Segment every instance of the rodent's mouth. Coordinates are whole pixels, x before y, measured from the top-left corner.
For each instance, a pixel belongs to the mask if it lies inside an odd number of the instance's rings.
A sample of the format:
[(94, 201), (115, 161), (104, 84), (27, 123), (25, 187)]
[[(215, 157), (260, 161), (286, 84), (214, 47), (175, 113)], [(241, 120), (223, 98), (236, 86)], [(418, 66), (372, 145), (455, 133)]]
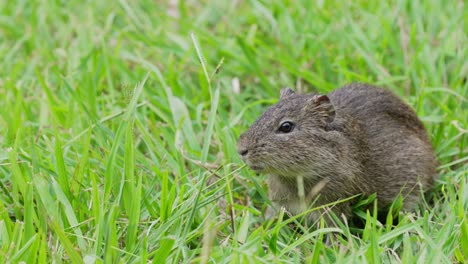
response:
[(262, 172), (265, 168), (266, 167), (262, 165), (264, 164), (260, 164), (256, 163), (255, 165), (251, 164), (252, 163), (247, 160), (246, 161), (247, 165), (249, 166), (251, 170), (256, 171), (254, 172), (258, 173)]
[(259, 166), (249, 166), (253, 171), (257, 172), (261, 172), (263, 169), (263, 167)]
[(258, 161), (258, 160), (251, 157), (246, 157), (242, 159), (248, 166), (250, 169), (257, 173), (265, 172), (265, 170), (268, 166), (261, 161)]

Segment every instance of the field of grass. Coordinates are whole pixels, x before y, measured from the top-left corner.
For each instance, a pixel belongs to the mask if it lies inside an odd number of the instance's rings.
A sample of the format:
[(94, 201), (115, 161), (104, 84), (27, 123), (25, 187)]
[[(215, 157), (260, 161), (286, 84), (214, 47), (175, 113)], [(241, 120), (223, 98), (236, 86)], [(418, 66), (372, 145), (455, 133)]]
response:
[[(326, 1), (208, 0), (204, 1), (0, 1), (0, 263), (248, 263), (466, 263), (468, 255), (468, 7), (462, 0)], [(392, 89), (414, 108), (427, 127), (439, 160), (440, 182), (416, 213), (400, 213), (396, 220), (378, 221), (374, 212), (361, 212), (362, 226), (345, 225), (315, 229), (291, 228), (292, 219), (277, 218), (265, 220), (265, 210), (268, 204), (264, 175), (257, 175), (242, 164), (236, 152), (236, 139), (270, 105), (277, 102), (280, 88), (287, 86), (303, 92), (327, 92), (351, 82), (365, 82)]]

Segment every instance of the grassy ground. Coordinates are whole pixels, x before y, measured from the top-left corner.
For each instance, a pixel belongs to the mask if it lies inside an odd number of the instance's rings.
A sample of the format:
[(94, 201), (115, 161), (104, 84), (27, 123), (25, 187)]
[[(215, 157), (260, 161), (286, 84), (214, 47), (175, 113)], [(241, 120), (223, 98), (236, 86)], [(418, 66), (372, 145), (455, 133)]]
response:
[[(436, 263), (465, 262), (468, 257), (468, 136), (468, 67), (467, 6), (462, 0), (328, 1), (184, 1), (169, 3), (158, 1), (0, 1), (0, 262), (109, 263), (252, 263), (354, 263), (371, 262)], [(415, 108), (427, 127), (441, 164), (439, 170), (441, 177), (431, 203), (425, 202), (417, 213), (401, 213), (396, 221), (378, 222), (373, 212), (361, 214), (366, 225), (360, 226), (293, 231), (286, 220), (264, 220), (266, 204), (265, 176), (258, 176), (243, 166), (236, 152), (236, 139), (266, 108), (277, 100), (280, 88), (289, 86), (301, 91), (326, 92), (353, 81), (366, 82), (383, 86), (396, 92)]]

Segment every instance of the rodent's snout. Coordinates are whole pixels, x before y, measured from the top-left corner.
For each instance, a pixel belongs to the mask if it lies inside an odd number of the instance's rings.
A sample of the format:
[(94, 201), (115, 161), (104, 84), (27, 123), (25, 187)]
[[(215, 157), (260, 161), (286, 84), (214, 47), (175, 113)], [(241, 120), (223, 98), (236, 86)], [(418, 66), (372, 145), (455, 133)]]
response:
[(244, 148), (238, 148), (237, 150), (238, 154), (242, 156), (246, 156), (248, 153), (248, 149)]
[(243, 133), (239, 138), (237, 146), (237, 151), (239, 155), (243, 158), (245, 158), (247, 156), (248, 152), (248, 145), (245, 141), (244, 137), (245, 137)]

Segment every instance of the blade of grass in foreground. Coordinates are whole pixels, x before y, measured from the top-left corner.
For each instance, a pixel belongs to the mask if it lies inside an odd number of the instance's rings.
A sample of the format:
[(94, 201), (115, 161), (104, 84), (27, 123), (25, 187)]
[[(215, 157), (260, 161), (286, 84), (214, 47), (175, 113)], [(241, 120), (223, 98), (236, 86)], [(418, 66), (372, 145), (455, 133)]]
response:
[[(117, 257), (117, 253), (115, 250), (118, 244), (118, 235), (115, 229), (117, 228), (115, 221), (118, 217), (120, 204), (122, 200), (126, 177), (133, 177), (134, 169), (134, 159), (133, 148), (131, 153), (125, 155), (124, 175), (120, 175), (119, 173), (114, 173), (114, 168), (118, 155), (118, 151), (120, 147), (123, 136), (128, 133), (132, 134), (133, 130), (133, 117), (135, 113), (138, 100), (143, 90), (143, 88), (149, 76), (149, 71), (144, 78), (136, 87), (132, 97), (128, 105), (117, 130), (113, 143), (110, 154), (107, 161), (106, 169), (104, 178), (105, 182), (104, 202), (110, 201), (111, 195), (114, 194), (114, 201), (109, 204), (110, 208), (108, 212), (101, 216), (99, 223), (104, 237), (102, 242), (105, 248), (104, 252), (105, 256), (104, 257), (105, 261), (113, 261)], [(136, 202), (132, 197), (125, 197), (125, 200)], [(131, 142), (126, 143), (132, 147), (133, 145), (133, 139), (131, 138)], [(130, 205), (124, 203), (124, 207), (128, 205), (128, 211), (130, 211)], [(131, 230), (132, 234), (128, 236), (135, 236), (135, 231)], [(114, 175), (119, 175), (119, 178), (115, 179)], [(133, 225), (135, 220), (134, 216), (131, 224)], [(132, 173), (132, 176), (127, 175)], [(130, 243), (131, 247), (134, 245)]]
[(73, 244), (68, 238), (61, 228), (55, 221), (51, 220), (49, 224), (54, 232), (56, 234), (62, 245), (66, 251), (70, 259), (73, 264), (79, 264), (84, 263), (83, 259), (74, 247)]
[(135, 111), (138, 100), (143, 90), (144, 85), (148, 79), (149, 73), (147, 73), (143, 80), (137, 85), (130, 102), (123, 117), (123, 119), (120, 123), (116, 133), (113, 139), (113, 144), (109, 156), (107, 160), (106, 168), (104, 176), (104, 198), (106, 202), (110, 197), (111, 192), (113, 189), (115, 194), (118, 194), (119, 189), (116, 189), (116, 185), (114, 182), (114, 169), (115, 163), (117, 156), (117, 152), (120, 146), (120, 143), (122, 139), (127, 125)]
[(125, 179), (122, 201), (123, 199), (128, 220), (128, 225), (126, 241), (126, 251), (132, 252), (138, 243), (137, 235), (140, 216), (141, 200), (142, 178), (140, 172), (137, 182), (135, 179), (135, 160), (133, 134), (133, 121), (132, 124), (127, 127), (125, 143), (125, 155), (124, 159)]
[(69, 187), (70, 189), (69, 179), (68, 181), (69, 176), (66, 169), (64, 160), (61, 141), (57, 126), (54, 126), (54, 137), (55, 135), (54, 142), (55, 140), (54, 149), (54, 153), (56, 162), (57, 180), (59, 184), (61, 189), (67, 198), (71, 197), (70, 196), (70, 192)]
[[(217, 87), (211, 100), (211, 104), (210, 111), (208, 119), (208, 124), (205, 133), (204, 143), (202, 153), (201, 162), (204, 163), (207, 161), (208, 153), (209, 148), (213, 131), (214, 123), (218, 106), (219, 98), (219, 87)], [(206, 177), (206, 173), (203, 173), (201, 169), (197, 177), (201, 178), (201, 183), (196, 197), (194, 203), (192, 210), (184, 232), (184, 237), (186, 237), (188, 233), (190, 227), (193, 221), (195, 213), (198, 209), (198, 204), (203, 188), (205, 184)], [(211, 85), (208, 73), (205, 64), (203, 60), (203, 56), (196, 40), (195, 36), (192, 33), (192, 39), (196, 48), (198, 57), (200, 58), (200, 62), (202, 66), (210, 91), (211, 91)]]

